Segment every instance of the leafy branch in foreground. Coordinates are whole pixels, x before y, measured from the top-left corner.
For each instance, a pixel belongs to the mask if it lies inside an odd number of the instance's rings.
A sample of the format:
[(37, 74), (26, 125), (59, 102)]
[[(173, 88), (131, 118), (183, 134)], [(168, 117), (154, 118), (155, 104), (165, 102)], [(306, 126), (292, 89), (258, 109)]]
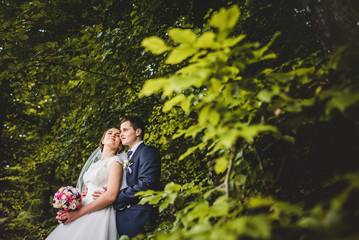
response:
[[(280, 230), (284, 233), (290, 229), (313, 228), (306, 224), (308, 214), (318, 220), (312, 213), (315, 209), (308, 211), (302, 204), (276, 200), (270, 196), (275, 190), (275, 185), (282, 172), (287, 156), (283, 156), (275, 177), (273, 173), (268, 171), (270, 164), (274, 165), (275, 161), (266, 159), (262, 160), (256, 146), (262, 143), (265, 138), (273, 139), (271, 144), (278, 141), (294, 146), (296, 129), (284, 127), (299, 113), (305, 116), (307, 109), (324, 103), (327, 109), (318, 115), (327, 116), (334, 107), (343, 111), (358, 102), (352, 91), (347, 91), (351, 101), (340, 100), (336, 94), (327, 89), (323, 90), (320, 81), (328, 74), (331, 64), (318, 63), (316, 53), (306, 59), (271, 67), (276, 55), (268, 51), (278, 34), (265, 46), (255, 43), (245, 42), (245, 35), (232, 36), (231, 33), (240, 15), (238, 7), (234, 6), (214, 13), (204, 31), (176, 28), (169, 30), (168, 34), (174, 43), (170, 45), (158, 37), (150, 37), (143, 40), (142, 45), (154, 54), (167, 54), (166, 64), (182, 66), (176, 72), (166, 77), (147, 80), (140, 92), (140, 96), (147, 96), (159, 93), (167, 100), (162, 107), (163, 112), (178, 111), (178, 107), (187, 115), (191, 114), (196, 116), (196, 123), (187, 128), (179, 129), (173, 137), (200, 138), (198, 144), (191, 147), (179, 157), (178, 162), (185, 161), (187, 157), (197, 151), (205, 152), (220, 180), (210, 181), (204, 178), (198, 186), (193, 182), (182, 186), (174, 183), (167, 184), (164, 191), (156, 192), (152, 191), (140, 193), (143, 203), (158, 205), (160, 213), (171, 207), (175, 212), (176, 220), (172, 223), (165, 222), (157, 236), (160, 239), (191, 239), (197, 237), (208, 239), (237, 239), (245, 236), (256, 239), (269, 239)], [(340, 197), (334, 199), (341, 207), (349, 199), (349, 195), (344, 193), (355, 191), (350, 186)], [(327, 105), (326, 99), (329, 95), (333, 97)]]

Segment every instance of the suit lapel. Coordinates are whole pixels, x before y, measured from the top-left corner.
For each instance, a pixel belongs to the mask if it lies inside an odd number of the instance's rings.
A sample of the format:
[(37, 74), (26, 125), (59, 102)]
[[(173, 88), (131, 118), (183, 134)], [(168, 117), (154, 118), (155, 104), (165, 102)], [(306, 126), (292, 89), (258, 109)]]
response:
[(146, 145), (143, 143), (141, 143), (138, 147), (134, 153), (134, 154), (131, 159), (131, 162), (135, 163), (136, 162), (137, 162), (140, 155), (140, 153), (141, 149)]

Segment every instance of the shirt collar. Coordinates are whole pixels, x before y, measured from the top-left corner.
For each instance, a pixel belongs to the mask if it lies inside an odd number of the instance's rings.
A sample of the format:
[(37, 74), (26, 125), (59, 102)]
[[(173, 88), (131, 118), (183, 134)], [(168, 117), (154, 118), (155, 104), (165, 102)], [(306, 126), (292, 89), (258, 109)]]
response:
[(132, 151), (132, 155), (131, 153), (130, 160), (134, 154), (136, 150), (139, 146), (142, 142), (143, 143), (142, 139), (141, 141), (137, 142), (133, 147), (134, 148), (129, 149)]

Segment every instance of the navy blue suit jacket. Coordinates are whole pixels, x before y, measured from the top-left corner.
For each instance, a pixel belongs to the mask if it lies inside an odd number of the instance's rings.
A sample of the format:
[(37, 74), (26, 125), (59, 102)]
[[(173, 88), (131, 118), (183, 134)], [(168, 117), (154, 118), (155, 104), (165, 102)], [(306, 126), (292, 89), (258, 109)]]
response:
[[(149, 205), (137, 205), (139, 198), (134, 196), (137, 192), (158, 188), (159, 178), (160, 180), (161, 166), (159, 151), (154, 146), (146, 145), (143, 143), (139, 145), (131, 159), (131, 163), (130, 167), (132, 172), (127, 171), (126, 178), (128, 187), (121, 190), (118, 195), (116, 201), (112, 204), (117, 211), (116, 214), (116, 222), (119, 235), (128, 235), (129, 237), (133, 237), (140, 233), (144, 233), (144, 225), (149, 219), (151, 208)], [(124, 210), (118, 210), (124, 208)], [(127, 208), (130, 204), (131, 206)]]

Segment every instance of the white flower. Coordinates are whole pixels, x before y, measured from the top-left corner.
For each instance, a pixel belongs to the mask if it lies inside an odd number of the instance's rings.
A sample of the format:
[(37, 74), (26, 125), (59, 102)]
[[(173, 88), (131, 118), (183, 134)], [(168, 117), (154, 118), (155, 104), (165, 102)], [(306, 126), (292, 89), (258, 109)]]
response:
[(55, 203), (53, 205), (54, 208), (60, 208), (61, 206), (61, 205), (60, 201), (55, 201)]
[(71, 203), (69, 207), (69, 209), (75, 210), (76, 208), (76, 204), (75, 203)]
[(125, 160), (124, 161), (124, 168), (127, 168), (128, 164), (129, 166), (129, 161), (131, 160), (127, 159)]

